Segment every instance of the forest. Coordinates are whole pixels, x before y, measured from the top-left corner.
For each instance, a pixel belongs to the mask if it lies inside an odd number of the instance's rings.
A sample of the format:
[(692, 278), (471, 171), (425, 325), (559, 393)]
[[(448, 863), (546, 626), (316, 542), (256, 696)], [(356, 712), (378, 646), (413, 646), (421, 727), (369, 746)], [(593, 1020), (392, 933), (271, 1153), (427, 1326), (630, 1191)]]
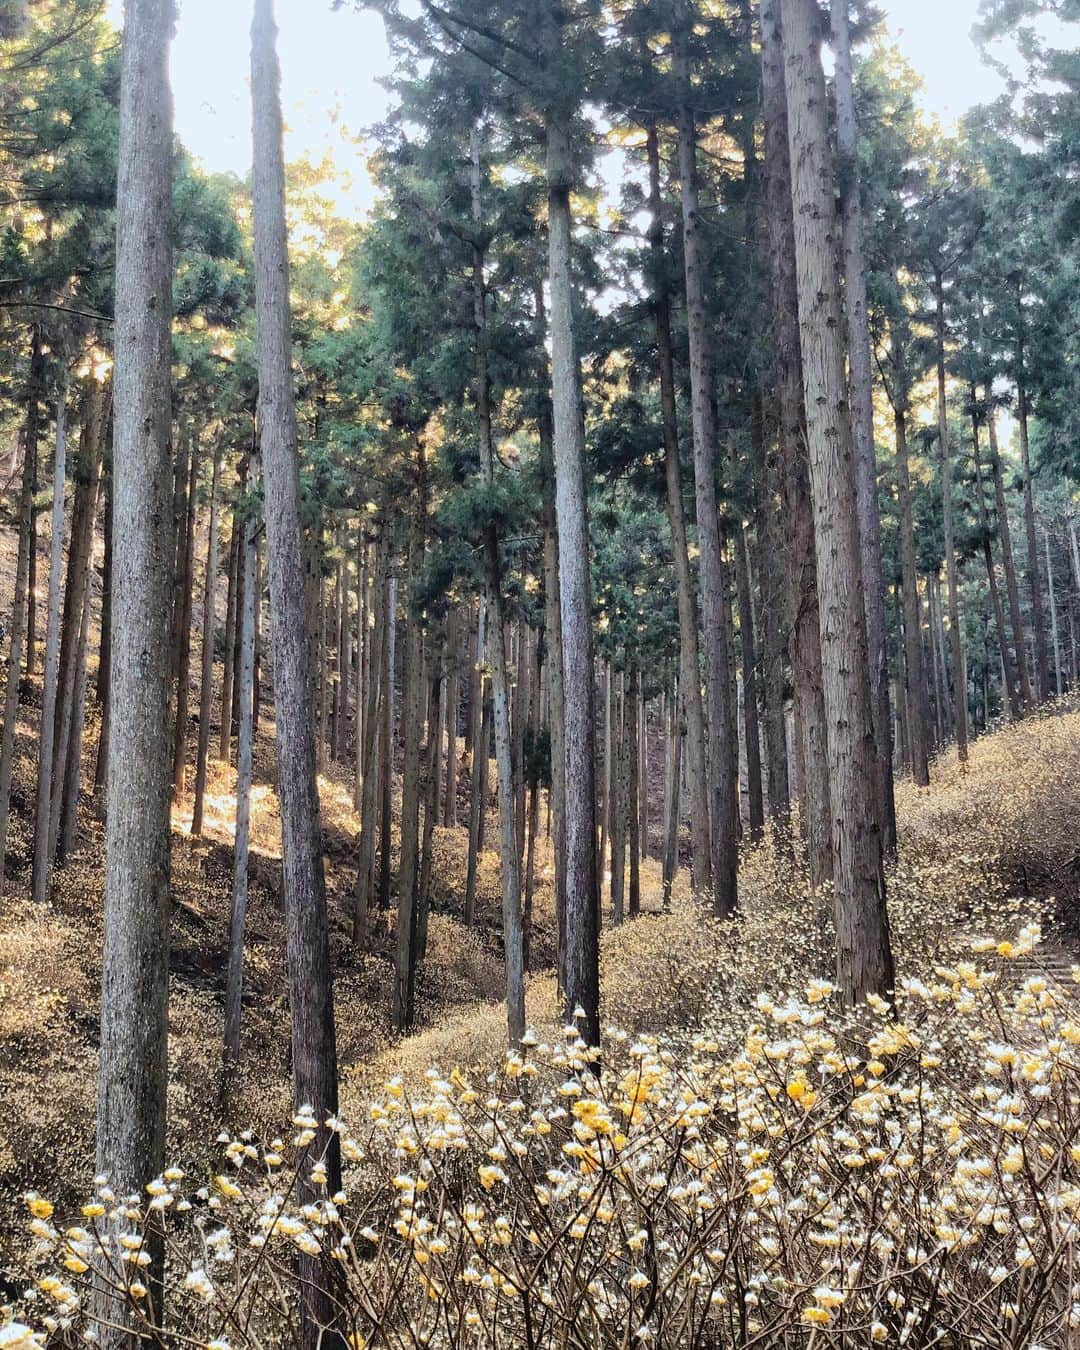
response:
[(885, 1346), (977, 1350), (1080, 1348), (1080, 4), (1075, 0), (978, 0), (972, 38), (1003, 92), (946, 125), (886, 26), (901, 6), (864, 0), (316, 0), (348, 44), (362, 10), (380, 15), (391, 54), (381, 122), (362, 130), (374, 205), (348, 209), (333, 160), (288, 156), (278, 15), (298, 0), (228, 0), (250, 14), (250, 174), (210, 171), (184, 144), (174, 119), (170, 48), (185, 7), (170, 0), (0, 0), (0, 1215), (0, 1350), (63, 1346), (331, 1350)]

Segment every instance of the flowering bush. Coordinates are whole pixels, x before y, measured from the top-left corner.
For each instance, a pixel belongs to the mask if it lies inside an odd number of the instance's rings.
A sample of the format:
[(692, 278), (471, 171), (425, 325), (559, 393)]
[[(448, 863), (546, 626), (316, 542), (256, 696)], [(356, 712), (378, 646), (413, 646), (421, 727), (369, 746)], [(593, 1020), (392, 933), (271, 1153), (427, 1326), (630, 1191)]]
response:
[[(167, 1329), (155, 1339), (221, 1347), (297, 1341), (295, 1256), (322, 1257), (333, 1268), (341, 1318), (353, 1345), (752, 1345), (1063, 1346), (1080, 1331), (1080, 1228), (1080, 968), (1064, 979), (1038, 967), (1039, 929), (1029, 925), (1010, 941), (977, 940), (967, 958), (905, 981), (893, 1008), (878, 999), (854, 1017), (838, 1007), (830, 984), (813, 979), (800, 997), (759, 997), (734, 1055), (705, 1032), (683, 1054), (663, 1039), (608, 1032), (602, 1052), (589, 1052), (572, 1025), (555, 1044), (540, 1044), (533, 1033), (487, 1080), (431, 1070), (421, 1094), (392, 1079), (370, 1098), (362, 1130), (332, 1119), (346, 1165), (344, 1190), (328, 1195), (326, 1169), (315, 1155), (317, 1121), (301, 1111), (289, 1142), (224, 1135), (220, 1169), (194, 1181), (171, 1168), (140, 1197), (116, 1197), (103, 1177), (74, 1225), (59, 1223), (47, 1198), (28, 1194), (35, 1282), (3, 1334), (5, 1350), (26, 1350), (31, 1326), (57, 1337), (93, 1332), (87, 1282), (97, 1269), (139, 1316), (150, 1316), (146, 1271), (151, 1235), (163, 1236), (167, 1254)], [(319, 1194), (302, 1204), (297, 1181), (306, 1168)]]

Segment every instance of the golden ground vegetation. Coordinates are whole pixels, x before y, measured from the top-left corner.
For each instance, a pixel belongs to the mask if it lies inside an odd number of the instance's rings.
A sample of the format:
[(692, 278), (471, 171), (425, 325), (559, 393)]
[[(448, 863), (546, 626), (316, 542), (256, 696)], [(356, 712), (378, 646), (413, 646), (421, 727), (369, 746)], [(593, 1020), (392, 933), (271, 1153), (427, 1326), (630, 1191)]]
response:
[[(899, 1023), (875, 1019), (876, 1058), (852, 1057), (850, 1035), (828, 992), (832, 936), (827, 899), (809, 894), (800, 862), (769, 840), (743, 854), (743, 913), (735, 923), (715, 924), (678, 887), (670, 914), (658, 914), (658, 872), (645, 868), (646, 916), (603, 935), (604, 1017), (613, 1028), (598, 1068), (562, 1029), (551, 975), (531, 978), (527, 1010), (540, 1042), (522, 1063), (506, 1060), (497, 935), (497, 860), (484, 856), (477, 930), (459, 923), (465, 831), (436, 832), (435, 906), (420, 999), (422, 1030), (405, 1042), (389, 1040), (390, 954), (385, 926), (361, 955), (347, 938), (353, 817), (345, 782), (323, 779), (345, 1119), (354, 1123), (349, 1205), (302, 1212), (283, 1199), (270, 1144), (288, 1117), (287, 1031), (272, 789), (264, 785), (256, 807), (243, 1069), (228, 1106), (251, 1139), (228, 1136), (241, 1195), (216, 1188), (221, 1000), (229, 896), (231, 771), (215, 767), (208, 838), (193, 842), (177, 814), (169, 1152), (189, 1174), (150, 1215), (197, 1213), (169, 1231), (177, 1283), (203, 1269), (213, 1294), (188, 1287), (189, 1333), (239, 1343), (256, 1334), (222, 1322), (223, 1299), (269, 1233), (265, 1261), (299, 1241), (349, 1245), (347, 1306), (358, 1338), (381, 1337), (382, 1308), (431, 1335), (488, 1343), (494, 1314), (510, 1329), (526, 1316), (543, 1319), (556, 1344), (626, 1344), (628, 1335), (675, 1345), (738, 1333), (763, 1344), (845, 1332), (922, 1344), (929, 1327), (948, 1327), (947, 1344), (1060, 1344), (1080, 1291), (1070, 1286), (1080, 1100), (1076, 1075), (1080, 1012), (1071, 978), (1071, 918), (1079, 885), (1080, 713), (1065, 710), (1004, 729), (974, 745), (967, 772), (946, 757), (928, 793), (900, 785), (901, 849), (889, 885), (900, 978)], [(0, 913), (0, 1142), (7, 1277), (13, 1297), (27, 1282), (24, 1192), (71, 1214), (91, 1191), (101, 840), (91, 823), (89, 841), (40, 914), (14, 891)], [(75, 1251), (40, 1233), (32, 1323), (73, 1315), (77, 1267), (95, 1234), (80, 1219)], [(551, 942), (550, 854), (542, 849), (537, 914), (542, 948)], [(968, 1340), (974, 1309), (990, 1299), (997, 1330), (985, 1340)], [(568, 1310), (585, 1305), (589, 1318), (575, 1341)], [(647, 1085), (639, 1102), (626, 1083), (637, 1073)]]

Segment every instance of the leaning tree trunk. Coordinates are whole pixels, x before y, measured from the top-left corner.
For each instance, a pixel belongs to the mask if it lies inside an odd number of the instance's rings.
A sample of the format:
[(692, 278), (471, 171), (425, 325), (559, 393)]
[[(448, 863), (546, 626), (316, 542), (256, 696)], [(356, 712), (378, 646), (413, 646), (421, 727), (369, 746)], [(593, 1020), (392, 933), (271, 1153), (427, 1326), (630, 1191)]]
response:
[[(554, 103), (546, 112), (549, 268), (554, 449), (563, 661), (565, 760), (565, 1005), (587, 1044), (600, 1045), (599, 966), (597, 916), (598, 890), (595, 809), (595, 734), (589, 546), (584, 460), (585, 452), (579, 364), (574, 332), (573, 305), (571, 191), (574, 178), (570, 134), (571, 109)], [(557, 0), (550, 0), (547, 8), (549, 69), (561, 65), (563, 11)]]
[(942, 276), (939, 269), (934, 278), (935, 303), (938, 422), (949, 622), (949, 638), (955, 710), (955, 734), (959, 761), (965, 763), (968, 757), (968, 713), (964, 655), (960, 630), (958, 576), (955, 548), (953, 516), (953, 492), (946, 394), (944, 293)]
[(834, 178), (829, 148), (825, 83), (821, 64), (816, 0), (782, 0), (782, 13), (800, 328), (821, 609), (821, 633), (834, 859), (834, 905), (837, 940), (837, 980), (846, 1002), (859, 1004), (868, 994), (889, 995), (894, 979), (886, 900), (865, 621), (853, 453), (845, 383), (840, 286), (836, 258)]
[(786, 564), (789, 598), (789, 651), (794, 687), (795, 761), (802, 828), (806, 838), (811, 883), (821, 887), (832, 876), (832, 848), (820, 630), (820, 612), (802, 374), (786, 93), (780, 21), (780, 0), (761, 0), (763, 102), (765, 115), (765, 161), (770, 268), (779, 413), (780, 478), (788, 537)]
[[(171, 479), (171, 317), (172, 111), (167, 62), (174, 17), (172, 0), (126, 0), (123, 42), (116, 212), (113, 619), (111, 697), (120, 714), (110, 720), (110, 737), (96, 1165), (120, 1194), (139, 1193), (163, 1169), (167, 1078), (170, 816), (169, 637), (172, 582)], [(133, 1340), (123, 1302), (102, 1287), (98, 1344), (126, 1348)], [(161, 1250), (153, 1253), (150, 1284), (158, 1286), (153, 1305), (160, 1310)]]
[(885, 620), (880, 518), (877, 491), (877, 466), (874, 441), (872, 365), (867, 296), (867, 274), (857, 152), (857, 127), (849, 25), (849, 0), (831, 0), (832, 47), (835, 61), (836, 143), (841, 202), (844, 299), (849, 359), (849, 392), (854, 450), (873, 721), (879, 773), (880, 811), (883, 845), (889, 855), (896, 849), (896, 818), (891, 740), (891, 718)]
[[(299, 508), (299, 470), (293, 382), (281, 108), (273, 0), (255, 0), (251, 52), (254, 148), (252, 193), (259, 388), (258, 417), (263, 463), (273, 659), (288, 969), (292, 1027), (293, 1094), (295, 1106), (309, 1106), (320, 1125), (319, 1142), (308, 1157), (323, 1155), (330, 1195), (340, 1186), (340, 1151), (337, 1133), (320, 1128), (337, 1109), (337, 1070), (330, 954), (315, 761), (309, 655), (305, 631)], [(301, 1329), (305, 1348), (338, 1344), (332, 1263), (305, 1256), (301, 1260)], [(299, 1189), (300, 1198), (308, 1203), (321, 1194), (305, 1163)]]
[(719, 917), (731, 914), (737, 905), (738, 811), (730, 650), (728, 644), (729, 615), (725, 615), (729, 590), (719, 531), (716, 494), (716, 432), (712, 401), (712, 362), (705, 302), (706, 272), (698, 195), (695, 118), (690, 103), (689, 63), (686, 48), (689, 21), (683, 4), (673, 42), (673, 65), (678, 103), (678, 141), (683, 227), (683, 241), (689, 345), (696, 513), (705, 658), (705, 684), (708, 707), (708, 761), (712, 854), (713, 910)]

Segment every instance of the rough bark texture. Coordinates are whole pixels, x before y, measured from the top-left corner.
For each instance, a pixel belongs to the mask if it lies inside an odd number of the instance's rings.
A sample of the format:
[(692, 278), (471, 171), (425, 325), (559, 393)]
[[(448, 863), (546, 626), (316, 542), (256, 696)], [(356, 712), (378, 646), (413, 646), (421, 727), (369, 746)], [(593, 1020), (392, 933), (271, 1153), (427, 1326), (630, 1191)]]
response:
[(825, 83), (821, 65), (816, 0), (781, 0), (800, 330), (814, 512), (831, 808), (833, 820), (834, 884), (838, 984), (847, 1002), (855, 1004), (871, 993), (886, 994), (893, 986), (893, 966), (886, 904), (869, 675), (868, 671), (853, 453), (845, 384), (841, 300), (836, 259), (834, 182), (829, 150)]
[(745, 532), (741, 524), (735, 526), (734, 551), (739, 614), (743, 688), (743, 721), (747, 774), (748, 820), (751, 838), (759, 838), (764, 826), (764, 803), (760, 751), (760, 735), (758, 717), (758, 688), (750, 567)]
[(194, 836), (202, 833), (210, 736), (215, 625), (215, 595), (217, 583), (221, 456), (220, 447), (215, 447), (212, 474), (209, 528), (202, 608), (202, 634), (199, 724), (192, 829)]
[(831, 0), (832, 47), (835, 61), (834, 85), (836, 109), (837, 169), (841, 198), (844, 305), (848, 339), (849, 383), (863, 575), (863, 581), (874, 732), (879, 774), (880, 816), (884, 849), (890, 854), (896, 849), (896, 816), (894, 795), (888, 667), (886, 645), (881, 537), (873, 422), (873, 392), (863, 217), (857, 161), (857, 128), (848, 13), (850, 0)]
[(992, 396), (992, 387), (986, 387), (987, 427), (991, 469), (994, 483), (995, 505), (998, 532), (1000, 538), (1015, 656), (1022, 702), (1027, 709), (1033, 706), (1033, 696), (1027, 659), (1025, 636), (1002, 467), (997, 436), (996, 413)]
[(923, 659), (921, 609), (918, 590), (916, 548), (913, 523), (907, 441), (906, 408), (907, 394), (905, 377), (898, 377), (894, 400), (895, 457), (898, 501), (904, 624), (908, 748), (913, 777), (917, 786), (924, 787), (929, 785), (929, 721), (926, 678)]
[[(515, 779), (511, 757), (511, 730), (500, 553), (496, 526), (492, 520), (485, 528), (483, 546), (486, 591), (489, 621), (488, 650), (492, 681), (496, 765), (498, 778), (499, 843), (507, 999), (508, 1034), (511, 1045), (519, 1043), (525, 1031), (524, 971), (521, 902), (521, 838), (516, 814)], [(494, 483), (494, 448), (487, 344), (486, 293), (484, 277), (482, 178), (478, 131), (474, 131), (472, 141), (472, 214), (474, 235), (472, 277), (476, 356), (475, 396), (479, 438), (481, 480), (490, 491)], [(520, 701), (514, 733), (521, 744)], [(521, 660), (517, 687), (521, 688)]]
[(788, 616), (789, 652), (794, 687), (795, 761), (802, 827), (806, 839), (811, 881), (818, 887), (832, 875), (832, 851), (820, 635), (820, 620), (798, 318), (798, 304), (780, 0), (761, 0), (762, 82), (765, 119), (765, 166), (775, 353), (779, 411), (780, 476), (788, 536), (786, 560), (790, 612)]
[[(297, 437), (292, 371), (281, 107), (272, 0), (255, 0), (251, 70), (254, 139), (253, 208), (260, 430), (263, 463), (275, 689), (275, 701), (292, 1039), (294, 1104), (310, 1106), (319, 1124), (337, 1110), (337, 1073), (332, 987), (307, 644), (304, 626)], [(303, 1258), (302, 1331), (305, 1347), (335, 1342), (329, 1271), (311, 1258)], [(340, 1152), (336, 1133), (323, 1133), (314, 1154), (324, 1148), (330, 1194), (340, 1185)], [(305, 1174), (300, 1191), (307, 1200), (317, 1189)]]
[(36, 800), (31, 892), (35, 902), (43, 903), (46, 897), (49, 873), (55, 732), (58, 701), (60, 622), (60, 595), (64, 524), (64, 492), (66, 473), (66, 444), (67, 392), (65, 388), (60, 397), (57, 413), (56, 447), (53, 476), (52, 522), (43, 698)]
[[(572, 236), (570, 197), (573, 175), (568, 109), (552, 106), (546, 114), (553, 419), (564, 687), (566, 912), (565, 931), (565, 986), (567, 1010), (572, 1017), (580, 1008), (579, 1031), (588, 1044), (600, 1044), (597, 909), (598, 889), (595, 812), (595, 736), (589, 550), (584, 465), (584, 428), (580, 396), (580, 376), (573, 321)], [(560, 65), (562, 12), (556, 3), (549, 8), (548, 70), (554, 71)]]
[[(187, 735), (189, 715), (191, 634), (194, 580), (194, 546), (199, 464), (199, 446), (197, 434), (192, 432), (184, 534), (177, 584), (181, 589), (177, 618), (176, 647), (176, 706), (173, 751), (173, 800), (182, 798), (186, 785), (187, 761)], [(254, 571), (250, 583), (254, 587)]]
[(684, 258), (689, 339), (696, 515), (703, 620), (708, 733), (708, 765), (712, 854), (713, 910), (719, 917), (731, 914), (737, 905), (738, 809), (731, 655), (727, 637), (731, 614), (725, 615), (729, 592), (717, 517), (716, 480), (716, 432), (712, 400), (712, 362), (705, 301), (706, 271), (698, 196), (695, 119), (690, 103), (689, 62), (686, 47), (689, 12), (682, 3), (673, 40), (673, 65), (678, 103), (678, 147), (681, 188)]
[(664, 244), (658, 134), (654, 124), (647, 131), (650, 218), (649, 238), (660, 385), (665, 464), (666, 504), (671, 537), (679, 623), (680, 657), (689, 731), (688, 762), (691, 838), (691, 882), (695, 895), (706, 896), (711, 886), (711, 838), (707, 780), (705, 719), (701, 692), (697, 602), (689, 557), (683, 495), (671, 321), (671, 309)]
[(958, 574), (955, 547), (952, 498), (953, 494), (946, 392), (944, 296), (942, 275), (939, 270), (935, 275), (938, 411), (938, 423), (949, 622), (949, 639), (953, 684), (955, 734), (959, 759), (963, 764), (968, 758), (968, 718), (965, 664), (960, 627)]
[[(167, 1014), (169, 947), (170, 776), (169, 675), (168, 662), (172, 564), (170, 427), (172, 112), (166, 59), (174, 21), (172, 0), (126, 0), (123, 46), (116, 235), (113, 618), (111, 696), (123, 714), (111, 719), (96, 1164), (119, 1193), (140, 1192), (163, 1168), (167, 1075)], [(99, 1344), (127, 1345), (123, 1308), (103, 1295), (106, 1315), (119, 1326), (99, 1328)]]
[(972, 412), (972, 441), (978, 521), (991, 600), (1003, 681), (1011, 720), (1017, 720), (1022, 715), (1012, 652), (1009, 645), (993, 554), (992, 537), (984, 498), (979, 417), (974, 388), (971, 392)]
[(1032, 478), (1030, 458), (1028, 397), (1024, 372), (1024, 346), (1022, 336), (1018, 343), (1017, 366), (1018, 415), (1027, 564), (1027, 577), (1031, 607), (1035, 657), (1036, 695), (1040, 703), (1050, 697), (1047, 645), (1040, 573), (1040, 565), (1032, 488)]

